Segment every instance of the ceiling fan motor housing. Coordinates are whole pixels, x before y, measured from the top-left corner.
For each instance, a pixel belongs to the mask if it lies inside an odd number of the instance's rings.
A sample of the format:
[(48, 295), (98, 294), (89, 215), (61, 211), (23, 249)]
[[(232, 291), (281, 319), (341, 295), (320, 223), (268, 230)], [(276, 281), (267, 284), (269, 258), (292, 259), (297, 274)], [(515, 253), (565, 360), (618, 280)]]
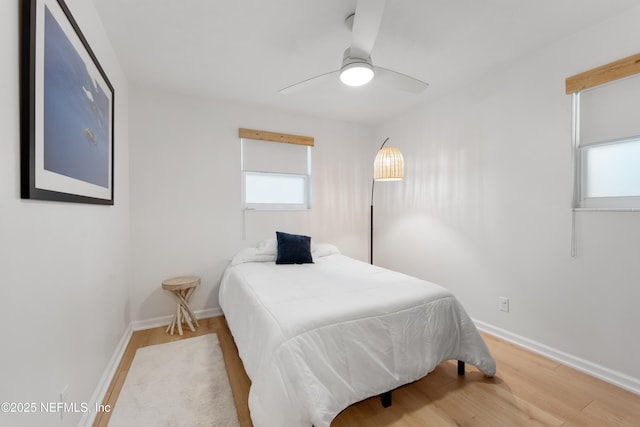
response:
[(372, 69), (373, 67), (370, 55), (365, 58), (360, 58), (356, 56), (351, 56), (351, 47), (348, 47), (344, 52), (341, 70), (347, 66), (353, 64), (368, 64)]

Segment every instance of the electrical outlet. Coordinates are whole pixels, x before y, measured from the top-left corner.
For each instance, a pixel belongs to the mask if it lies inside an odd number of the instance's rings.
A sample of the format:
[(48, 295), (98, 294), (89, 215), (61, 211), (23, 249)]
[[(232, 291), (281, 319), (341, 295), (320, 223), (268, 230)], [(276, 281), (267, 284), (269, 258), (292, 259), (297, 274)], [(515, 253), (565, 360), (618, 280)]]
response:
[(507, 297), (499, 297), (499, 310), (505, 312), (509, 312), (509, 298)]
[(64, 406), (69, 404), (68, 403), (68, 393), (69, 385), (66, 385), (62, 390), (60, 393), (60, 398), (59, 400), (62, 405), (62, 410), (58, 411), (60, 412), (60, 419), (63, 420), (64, 418)]

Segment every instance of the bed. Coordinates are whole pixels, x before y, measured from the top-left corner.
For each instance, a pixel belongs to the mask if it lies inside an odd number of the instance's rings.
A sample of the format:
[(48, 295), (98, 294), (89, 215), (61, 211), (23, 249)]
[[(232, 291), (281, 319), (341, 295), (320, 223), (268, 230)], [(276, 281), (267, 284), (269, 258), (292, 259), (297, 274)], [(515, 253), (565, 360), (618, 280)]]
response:
[(349, 405), (369, 397), (379, 395), (425, 376), (444, 360), (457, 360), (474, 365), (489, 377), (495, 374), (495, 362), (473, 323), (455, 297), (441, 286), (406, 275), (361, 262), (341, 254), (336, 247), (328, 244), (311, 245), (312, 263), (279, 265), (275, 263), (277, 248), (275, 241), (266, 241), (253, 248), (246, 248), (236, 255), (224, 273), (219, 292), (219, 300), (250, 381), (249, 406), (253, 423), (256, 427), (309, 426), (328, 427), (337, 414)]

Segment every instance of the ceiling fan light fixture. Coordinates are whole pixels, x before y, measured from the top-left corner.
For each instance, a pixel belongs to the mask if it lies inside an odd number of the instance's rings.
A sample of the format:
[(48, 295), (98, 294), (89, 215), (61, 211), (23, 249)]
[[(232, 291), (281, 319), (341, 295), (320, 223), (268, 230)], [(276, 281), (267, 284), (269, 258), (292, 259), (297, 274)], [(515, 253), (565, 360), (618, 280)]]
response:
[(373, 67), (365, 62), (361, 63), (352, 63), (342, 67), (340, 74), (340, 79), (345, 85), (354, 86), (361, 86), (366, 84), (371, 81), (374, 76)]
[(342, 64), (340, 71), (340, 79), (345, 85), (354, 86), (361, 86), (371, 81), (374, 76), (374, 71), (370, 56), (365, 59), (351, 55), (351, 48), (347, 48), (344, 53)]

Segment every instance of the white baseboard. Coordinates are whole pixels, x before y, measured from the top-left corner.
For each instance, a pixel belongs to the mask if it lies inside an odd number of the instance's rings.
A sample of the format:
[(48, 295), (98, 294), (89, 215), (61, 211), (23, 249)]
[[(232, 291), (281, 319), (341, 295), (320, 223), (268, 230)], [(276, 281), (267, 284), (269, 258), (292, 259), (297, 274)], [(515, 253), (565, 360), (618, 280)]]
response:
[(583, 359), (553, 348), (535, 341), (483, 322), (473, 319), (478, 329), (514, 344), (534, 352), (594, 377), (615, 385), (629, 391), (640, 395), (640, 379), (635, 378)]
[[(119, 342), (88, 404), (90, 408), (95, 408), (97, 405), (102, 404), (107, 391), (134, 331), (137, 331), (161, 326), (165, 326), (172, 320), (172, 315), (168, 315), (140, 321), (132, 321), (128, 326), (123, 336)], [(194, 311), (194, 313), (198, 319), (220, 316), (224, 314), (219, 306), (212, 308)], [(95, 420), (97, 413), (93, 411), (85, 412), (78, 425), (82, 427), (91, 427)]]
[[(88, 408), (95, 408), (102, 403), (114, 375), (127, 347), (133, 331), (130, 323), (118, 344), (95, 390), (88, 403)], [(91, 427), (93, 424), (98, 413), (92, 410), (84, 413), (78, 425), (78, 426)]]
[[(161, 326), (167, 326), (171, 321), (174, 315), (167, 315), (144, 320), (136, 321), (131, 321), (131, 326), (133, 331), (137, 331), (149, 329)], [(213, 317), (223, 315), (223, 313), (219, 306), (214, 308), (212, 308), (194, 311), (194, 313), (198, 319)]]

